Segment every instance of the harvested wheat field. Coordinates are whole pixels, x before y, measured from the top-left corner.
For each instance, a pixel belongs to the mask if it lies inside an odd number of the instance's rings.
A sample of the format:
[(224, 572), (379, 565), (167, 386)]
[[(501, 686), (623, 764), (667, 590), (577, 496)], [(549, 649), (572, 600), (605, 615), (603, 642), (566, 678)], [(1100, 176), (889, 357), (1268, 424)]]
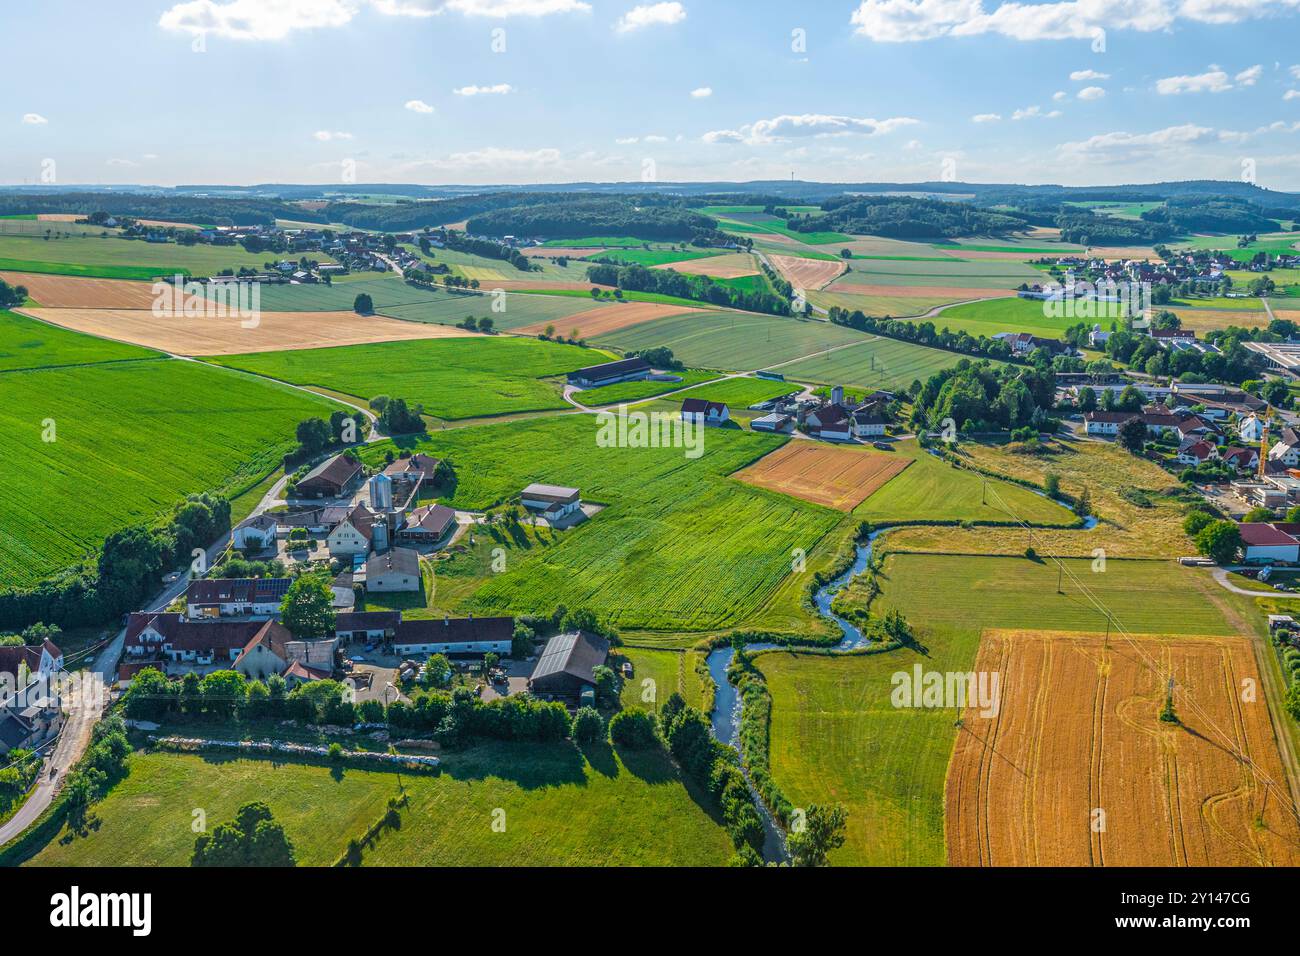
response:
[[(1226, 329), (1230, 326), (1245, 328), (1262, 327), (1267, 325), (1271, 318), (1261, 305), (1258, 309), (1191, 309), (1174, 307), (1184, 329), (1200, 332)], [(1276, 312), (1277, 318), (1287, 318), (1282, 312)]]
[(724, 279), (739, 278), (758, 274), (760, 270), (754, 257), (747, 253), (733, 253), (706, 258), (665, 263), (651, 268)]
[[(985, 631), (981, 641), (974, 672), (1000, 675), (1000, 701), (993, 718), (966, 708), (946, 780), (946, 839), (949, 864), (972, 866), (1294, 866), (1300, 863), (1300, 832), (1249, 639), (1242, 637), (1139, 637), (1141, 652), (1122, 637), (1059, 632)], [(1166, 687), (1161, 672), (1175, 676), (1174, 708), (1181, 724), (1160, 721)], [(1258, 694), (1243, 702), (1250, 679)]]
[(556, 247), (535, 246), (523, 248), (518, 251), (527, 258), (542, 258), (551, 259), (562, 258), (581, 259), (606, 250), (592, 247), (584, 248), (572, 247), (568, 248)]
[(772, 254), (769, 257), (774, 267), (797, 289), (808, 291), (820, 290), (840, 276), (847, 269), (844, 261), (838, 259), (833, 261)]
[[(255, 320), (236, 317), (203, 317), (174, 314), (155, 315), (149, 310), (105, 309), (56, 309), (35, 308), (18, 311), (43, 322), (101, 337), (144, 346), (179, 355), (215, 355), (374, 343), (379, 342), (466, 336), (476, 334), (452, 327), (402, 321), (381, 316), (362, 316), (352, 312), (264, 312)], [(257, 323), (247, 329), (241, 324), (245, 321)]]
[(75, 222), (79, 219), (83, 219), (87, 217), (83, 214), (67, 213), (60, 214), (52, 213), (42, 213), (37, 215), (37, 221), (56, 222)]
[(47, 274), (0, 272), (0, 278), (13, 285), (20, 285), (28, 289), (30, 297), (42, 307), (51, 308), (98, 309), (151, 309), (155, 298), (152, 283), (113, 279), (86, 278)]
[(848, 512), (912, 463), (912, 459), (897, 455), (870, 452), (795, 439), (732, 476), (745, 483), (790, 495), (803, 500)]
[(549, 324), (562, 334), (568, 335), (570, 328), (578, 329), (580, 338), (589, 339), (657, 319), (703, 311), (707, 310), (679, 306), (650, 303), (626, 303), (588, 310), (559, 321), (544, 321), (513, 330), (521, 334), (535, 334), (543, 332)]

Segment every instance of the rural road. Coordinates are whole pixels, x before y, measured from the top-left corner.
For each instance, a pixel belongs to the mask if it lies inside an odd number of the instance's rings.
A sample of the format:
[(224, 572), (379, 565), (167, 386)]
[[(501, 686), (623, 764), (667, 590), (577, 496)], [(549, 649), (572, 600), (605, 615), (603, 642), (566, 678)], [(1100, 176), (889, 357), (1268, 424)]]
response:
[(1227, 576), (1230, 570), (1220, 567), (1215, 567), (1212, 571), (1213, 577), (1220, 586), (1233, 593), (1246, 596), (1275, 598), (1285, 600), (1300, 600), (1300, 593), (1291, 593), (1276, 591), (1260, 591), (1243, 588), (1229, 581)]
[[(86, 682), (65, 700), (67, 706), (62, 730), (34, 788), (21, 808), (0, 827), (0, 846), (17, 837), (47, 809), (61, 788), (68, 771), (80, 758), (90, 740), (92, 730), (107, 702), (106, 688), (112, 681), (112, 674), (122, 650), (125, 634), (124, 629), (100, 652), (92, 666), (80, 674)], [(58, 771), (51, 777), (49, 768)]]

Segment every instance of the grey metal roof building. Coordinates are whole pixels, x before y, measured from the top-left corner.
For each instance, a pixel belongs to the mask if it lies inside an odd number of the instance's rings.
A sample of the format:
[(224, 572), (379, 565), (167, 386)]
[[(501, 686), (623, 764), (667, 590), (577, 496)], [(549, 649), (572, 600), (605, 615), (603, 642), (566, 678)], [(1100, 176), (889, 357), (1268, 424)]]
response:
[(584, 632), (572, 632), (554, 636), (547, 643), (530, 680), (530, 687), (535, 693), (574, 698), (579, 696), (583, 688), (593, 683), (592, 671), (595, 667), (605, 664), (610, 646), (604, 638)]

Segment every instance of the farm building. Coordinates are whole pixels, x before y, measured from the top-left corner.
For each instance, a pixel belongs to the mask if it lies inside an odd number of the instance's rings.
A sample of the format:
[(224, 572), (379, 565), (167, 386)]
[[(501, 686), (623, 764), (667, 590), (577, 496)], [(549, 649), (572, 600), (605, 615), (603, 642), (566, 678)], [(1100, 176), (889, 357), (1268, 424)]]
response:
[(1104, 411), (1099, 410), (1084, 413), (1085, 430), (1088, 435), (1097, 435), (1116, 436), (1122, 424), (1137, 416), (1132, 412), (1126, 412)]
[(585, 368), (569, 373), (567, 377), (569, 384), (584, 388), (594, 388), (625, 381), (645, 380), (653, 369), (643, 358), (632, 358)]
[(855, 437), (859, 438), (884, 436), (890, 420), (880, 411), (876, 408), (863, 407), (855, 410), (851, 415), (852, 423), (852, 432)]
[(443, 539), (456, 525), (456, 511), (444, 505), (436, 504), (419, 508), (408, 514), (404, 526), (397, 531), (397, 540), (414, 544), (433, 544)]
[(63, 655), (61, 650), (48, 639), (38, 646), (20, 645), (0, 646), (0, 697), (4, 696), (3, 691), (7, 686), (13, 689), (21, 689), (38, 676), (48, 677), (63, 668)]
[(725, 403), (695, 398), (687, 398), (682, 402), (681, 415), (683, 421), (697, 424), (720, 425), (730, 421), (730, 409)]
[(277, 519), (265, 513), (248, 518), (235, 527), (232, 532), (232, 543), (235, 550), (248, 551), (258, 551), (272, 547), (275, 543), (278, 529)]
[(442, 620), (404, 620), (397, 626), (393, 639), (394, 651), (400, 655), (425, 655), (439, 653), (451, 656), (480, 655), (490, 652), (505, 654), (511, 653), (515, 618), (509, 617), (471, 618), (455, 619), (446, 617)]
[(520, 503), (526, 508), (540, 512), (543, 517), (553, 520), (562, 518), (581, 509), (580, 489), (537, 483), (532, 483), (521, 492)]
[(371, 592), (396, 592), (419, 591), (421, 587), (421, 575), (419, 554), (413, 550), (405, 548), (394, 548), (384, 553), (373, 555), (366, 562), (366, 589)]
[(807, 413), (804, 417), (803, 428), (808, 434), (824, 440), (839, 441), (848, 441), (852, 436), (852, 422), (849, 412), (839, 403), (828, 403)]
[(765, 431), (786, 434), (790, 434), (794, 429), (794, 420), (790, 416), (774, 413), (751, 420), (751, 428), (757, 431)]
[(293, 638), (286, 628), (274, 621), (268, 621), (246, 644), (234, 664), (234, 669), (250, 680), (264, 680), (272, 674), (281, 674), (288, 666), (290, 657), (285, 645)]
[(605, 664), (609, 649), (608, 642), (603, 638), (582, 631), (553, 636), (547, 643), (530, 678), (530, 688), (534, 693), (576, 699), (585, 689), (593, 685), (592, 669)]
[(360, 464), (343, 455), (337, 455), (315, 467), (295, 485), (295, 493), (297, 497), (311, 498), (336, 497), (351, 493), (357, 488), (363, 475), (363, 470)]
[(368, 484), (369, 503), (373, 510), (384, 512), (392, 510), (394, 501), (393, 480), (383, 472), (375, 475), (369, 479)]
[(192, 581), (186, 589), (186, 615), (191, 620), (229, 616), (254, 615), (269, 615), (278, 613), (281, 602), (291, 583), (290, 578), (271, 578), (259, 579), (243, 578), (239, 579), (207, 579)]
[(188, 621), (183, 614), (166, 612), (136, 612), (128, 616), (124, 646), (127, 658), (199, 665), (217, 665), (232, 664), (252, 638), (268, 622), (260, 621)]
[(424, 453), (415, 453), (408, 457), (396, 459), (384, 469), (384, 474), (395, 481), (404, 481), (411, 482), (419, 480), (427, 481), (432, 480), (442, 461)]
[(368, 554), (374, 541), (374, 531), (377, 516), (364, 505), (358, 504), (348, 515), (329, 532), (327, 542), (328, 550), (332, 556), (346, 556), (360, 554)]
[(1239, 526), (1241, 537), (1245, 564), (1297, 563), (1300, 559), (1300, 541), (1293, 535), (1272, 524), (1262, 523), (1244, 523)]
[(342, 642), (373, 640), (382, 640), (393, 637), (402, 619), (400, 611), (367, 611), (359, 612), (340, 613), (336, 615), (336, 637)]

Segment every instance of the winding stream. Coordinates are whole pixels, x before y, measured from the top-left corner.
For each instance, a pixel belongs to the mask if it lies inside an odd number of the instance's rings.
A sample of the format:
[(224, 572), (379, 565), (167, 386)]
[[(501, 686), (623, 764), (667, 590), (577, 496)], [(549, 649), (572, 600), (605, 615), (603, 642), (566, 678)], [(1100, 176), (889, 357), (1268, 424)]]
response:
[[(714, 706), (711, 716), (712, 729), (716, 738), (739, 749), (739, 732), (742, 704), (738, 690), (728, 681), (727, 672), (736, 651), (729, 645), (711, 651), (706, 658), (707, 667), (716, 686)], [(872, 532), (866, 544), (855, 544), (855, 558), (850, 568), (826, 584), (814, 594), (813, 602), (819, 613), (838, 627), (844, 636), (834, 650), (842, 652), (862, 646), (865, 640), (858, 627), (832, 612), (831, 605), (837, 593), (855, 577), (865, 570), (870, 560), (874, 540), (879, 532)], [(763, 850), (764, 859), (770, 862), (782, 862), (788, 859), (783, 832), (757, 793), (750, 780), (751, 794), (764, 825), (765, 835)], [(783, 645), (767, 643), (747, 644), (749, 650), (773, 649)]]

